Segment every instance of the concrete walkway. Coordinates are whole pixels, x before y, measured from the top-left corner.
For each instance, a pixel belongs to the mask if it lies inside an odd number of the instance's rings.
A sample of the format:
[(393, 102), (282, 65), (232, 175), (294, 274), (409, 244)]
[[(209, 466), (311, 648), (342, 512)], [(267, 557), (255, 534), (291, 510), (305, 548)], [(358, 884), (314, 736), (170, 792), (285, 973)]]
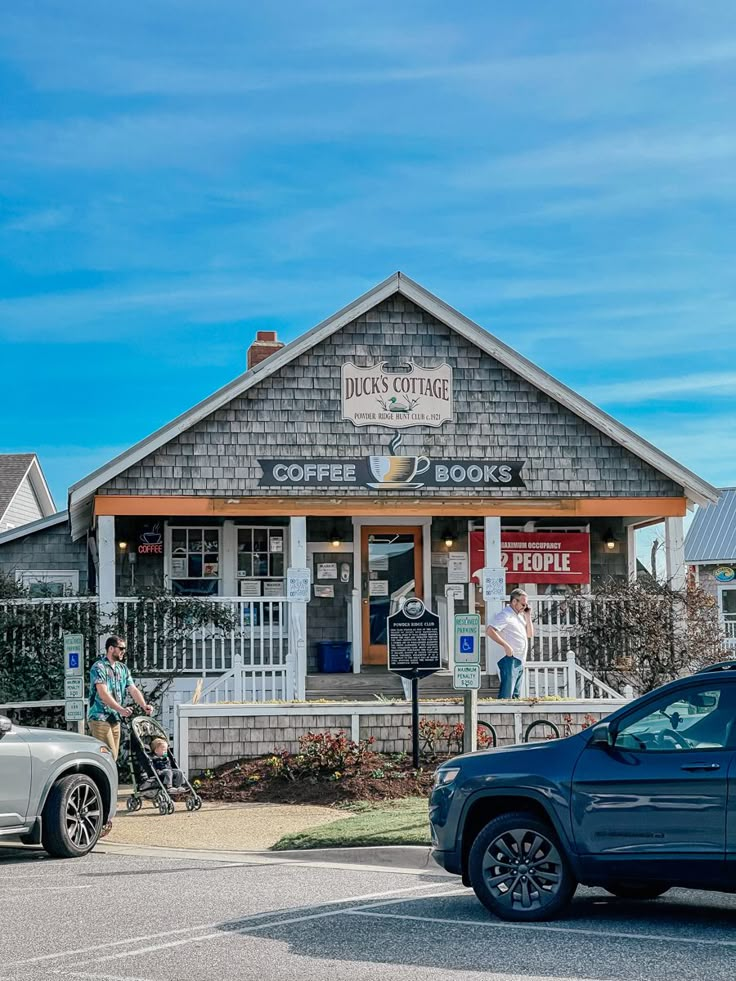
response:
[(126, 800), (133, 788), (121, 787), (118, 797), (118, 808), (111, 832), (104, 841), (112, 843), (190, 849), (213, 849), (229, 851), (254, 850), (258, 851), (270, 848), (285, 835), (306, 830), (310, 828), (343, 819), (346, 813), (328, 807), (305, 805), (204, 802), (201, 811), (187, 811), (183, 800), (177, 800), (175, 814), (163, 816), (149, 801), (145, 801), (141, 810), (129, 814), (126, 808)]
[(188, 813), (183, 800), (176, 803), (174, 815), (162, 815), (147, 800), (140, 811), (128, 813), (125, 802), (133, 787), (120, 786), (118, 797), (118, 808), (111, 833), (100, 842), (98, 850), (112, 853), (194, 858), (222, 862), (252, 862), (256, 864), (300, 864), (383, 870), (419, 875), (448, 876), (431, 858), (431, 849), (426, 846), (391, 846), (315, 849), (272, 852), (268, 851), (283, 835), (344, 819), (347, 813), (329, 806), (204, 802), (201, 810)]

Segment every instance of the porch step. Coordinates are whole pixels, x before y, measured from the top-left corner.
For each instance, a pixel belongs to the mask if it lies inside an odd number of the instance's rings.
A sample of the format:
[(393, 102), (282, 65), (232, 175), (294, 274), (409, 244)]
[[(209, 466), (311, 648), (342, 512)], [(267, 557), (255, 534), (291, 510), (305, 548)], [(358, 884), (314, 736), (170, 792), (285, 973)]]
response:
[[(404, 699), (404, 692), (400, 677), (392, 672), (381, 670), (375, 671), (363, 671), (359, 674), (346, 673), (330, 674), (309, 674), (306, 680), (306, 700), (376, 701), (377, 697)], [(459, 697), (462, 693), (453, 689), (452, 675), (436, 674), (420, 681), (419, 690), (421, 699), (434, 699), (452, 697)], [(483, 675), (479, 696), (485, 698), (497, 697), (499, 686), (498, 677)]]

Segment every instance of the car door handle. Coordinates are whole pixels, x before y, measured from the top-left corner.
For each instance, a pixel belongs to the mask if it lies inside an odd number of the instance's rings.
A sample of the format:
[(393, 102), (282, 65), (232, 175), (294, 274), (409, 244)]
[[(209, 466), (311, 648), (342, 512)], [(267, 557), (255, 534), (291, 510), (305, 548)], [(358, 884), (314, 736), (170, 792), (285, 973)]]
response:
[(685, 771), (714, 771), (720, 769), (720, 764), (718, 763), (695, 762), (682, 765), (681, 769)]

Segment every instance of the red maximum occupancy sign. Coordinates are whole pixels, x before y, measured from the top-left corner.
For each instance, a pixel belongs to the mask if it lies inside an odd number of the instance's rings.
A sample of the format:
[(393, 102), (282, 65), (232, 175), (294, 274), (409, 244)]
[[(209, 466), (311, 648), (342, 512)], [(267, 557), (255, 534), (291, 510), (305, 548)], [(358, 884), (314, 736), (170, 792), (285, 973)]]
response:
[[(590, 548), (589, 533), (518, 532), (501, 532), (502, 561), (508, 581), (542, 584), (558, 583), (565, 584), (586, 584), (590, 582)], [(484, 532), (471, 532), (470, 538), (471, 560), (471, 576), (475, 576), (484, 566)]]

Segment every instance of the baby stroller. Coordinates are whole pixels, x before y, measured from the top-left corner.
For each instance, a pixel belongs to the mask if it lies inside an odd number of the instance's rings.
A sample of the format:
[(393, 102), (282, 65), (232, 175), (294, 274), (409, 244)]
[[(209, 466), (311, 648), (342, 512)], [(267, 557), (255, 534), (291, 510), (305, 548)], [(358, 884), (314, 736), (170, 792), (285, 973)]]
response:
[[(150, 800), (162, 815), (174, 814), (175, 807), (172, 795), (185, 796), (187, 811), (199, 810), (202, 805), (202, 800), (182, 773), (182, 784), (177, 787), (166, 787), (151, 762), (151, 741), (157, 737), (168, 741), (167, 735), (161, 726), (154, 719), (144, 716), (139, 716), (132, 719), (130, 725), (130, 754), (134, 791), (125, 803), (129, 812), (133, 812), (141, 809), (144, 800)], [(178, 769), (178, 763), (169, 749), (169, 758), (173, 769)]]

